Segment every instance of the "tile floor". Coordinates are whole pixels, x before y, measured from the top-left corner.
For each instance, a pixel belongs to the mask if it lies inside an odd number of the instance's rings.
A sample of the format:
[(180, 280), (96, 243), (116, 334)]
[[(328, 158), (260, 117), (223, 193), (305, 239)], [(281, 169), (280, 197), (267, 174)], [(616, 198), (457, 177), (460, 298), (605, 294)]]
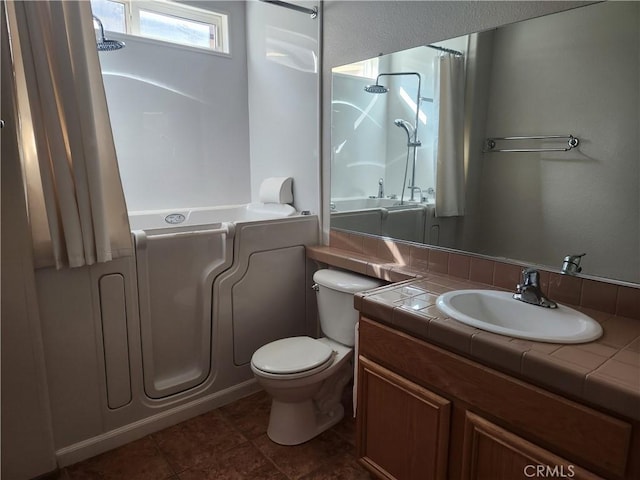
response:
[(270, 400), (263, 391), (168, 428), (113, 450), (65, 468), (46, 478), (53, 480), (259, 480), (345, 480), (370, 479), (369, 475), (357, 462), (355, 456), (355, 422), (349, 415), (330, 430), (302, 445), (287, 447), (275, 444), (266, 435), (270, 404)]

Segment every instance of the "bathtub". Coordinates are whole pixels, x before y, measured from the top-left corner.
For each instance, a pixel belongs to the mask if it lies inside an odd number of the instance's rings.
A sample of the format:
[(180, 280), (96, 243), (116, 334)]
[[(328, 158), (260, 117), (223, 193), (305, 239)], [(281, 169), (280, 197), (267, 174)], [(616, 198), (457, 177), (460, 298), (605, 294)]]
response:
[(144, 393), (149, 401), (154, 402), (198, 389), (225, 388), (252, 379), (248, 365), (253, 351), (262, 345), (281, 337), (305, 333), (305, 246), (317, 241), (317, 218), (300, 215), (289, 205), (248, 204), (219, 207), (130, 212), (129, 217), (135, 248), (144, 386)]
[(262, 221), (298, 215), (294, 208), (289, 205), (252, 203), (240, 205), (178, 209), (170, 209), (146, 211), (133, 211), (128, 213), (131, 231), (170, 228), (174, 228), (187, 231), (197, 226), (214, 225), (226, 222), (231, 223), (254, 221)]
[[(44, 334), (53, 349), (65, 355), (52, 355), (47, 363), (48, 373), (56, 380), (51, 387), (52, 423), (55, 430), (55, 448), (58, 465), (65, 466), (109, 450), (261, 390), (250, 369), (251, 354), (261, 346), (279, 338), (298, 335), (316, 336), (318, 332), (312, 276), (316, 266), (306, 259), (305, 247), (319, 244), (319, 224), (317, 216), (296, 214), (287, 208), (268, 209), (260, 205), (235, 205), (222, 207), (130, 213), (135, 255), (81, 269), (43, 269), (38, 273), (40, 304), (47, 320)], [(166, 216), (180, 213), (179, 223), (166, 223)], [(75, 298), (77, 290), (84, 294), (82, 299)]]
[[(130, 213), (135, 255), (81, 269), (39, 269), (39, 302), (43, 310), (43, 333), (54, 352), (66, 352), (48, 357), (47, 372), (55, 379), (50, 388), (56, 457), (59, 466), (72, 464), (208, 411), (259, 390), (250, 367), (251, 356), (261, 345), (286, 336), (318, 334), (312, 275), (316, 267), (306, 259), (305, 247), (319, 244), (319, 223), (316, 215), (293, 214), (289, 208), (268, 209), (260, 205), (235, 205), (222, 207)], [(166, 223), (166, 216), (180, 213), (180, 223)]]
[(411, 202), (406, 200), (401, 205), (399, 199), (377, 198), (341, 198), (331, 200), (331, 227), (341, 229), (411, 241), (422, 243), (433, 234), (435, 211), (433, 202)]

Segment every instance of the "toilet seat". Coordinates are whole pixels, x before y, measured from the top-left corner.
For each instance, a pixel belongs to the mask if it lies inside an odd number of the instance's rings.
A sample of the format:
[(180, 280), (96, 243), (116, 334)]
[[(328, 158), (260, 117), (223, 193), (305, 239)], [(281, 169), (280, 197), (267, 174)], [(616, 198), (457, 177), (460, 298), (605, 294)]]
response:
[(306, 336), (292, 337), (274, 341), (259, 348), (254, 354), (251, 361), (252, 366), (262, 374), (268, 377), (291, 378), (299, 378), (312, 375), (327, 368), (333, 361), (335, 353), (327, 344)]

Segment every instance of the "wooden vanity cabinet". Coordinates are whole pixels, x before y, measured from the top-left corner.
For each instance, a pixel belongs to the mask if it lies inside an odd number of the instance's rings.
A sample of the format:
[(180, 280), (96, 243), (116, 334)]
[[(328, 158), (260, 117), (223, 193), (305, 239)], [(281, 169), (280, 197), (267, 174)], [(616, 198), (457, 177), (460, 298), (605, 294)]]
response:
[(449, 437), (450, 401), (422, 387), (363, 357), (359, 359), (359, 382), (358, 425), (360, 452), (361, 461), (380, 478), (391, 479), (404, 479), (419, 478), (427, 480), (441, 480), (446, 478)]
[(639, 452), (638, 425), (612, 417), (499, 372), (361, 316), (358, 376), (357, 453), (360, 461), (375, 478), (405, 480), (455, 479), (474, 480), (514, 480), (531, 478), (616, 479), (640, 479)]

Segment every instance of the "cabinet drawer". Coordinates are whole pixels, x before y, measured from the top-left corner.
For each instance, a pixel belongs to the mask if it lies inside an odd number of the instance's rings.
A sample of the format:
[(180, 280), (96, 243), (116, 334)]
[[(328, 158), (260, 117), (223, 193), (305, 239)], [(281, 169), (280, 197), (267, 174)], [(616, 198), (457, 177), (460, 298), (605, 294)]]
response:
[(568, 459), (597, 470), (623, 477), (625, 473), (632, 429), (632, 425), (513, 378), (435, 346), (362, 317), (360, 323), (360, 354), (375, 361), (417, 383), (438, 392), (445, 392), (449, 397), (463, 402), (508, 425), (509, 429), (529, 440), (553, 451)]

